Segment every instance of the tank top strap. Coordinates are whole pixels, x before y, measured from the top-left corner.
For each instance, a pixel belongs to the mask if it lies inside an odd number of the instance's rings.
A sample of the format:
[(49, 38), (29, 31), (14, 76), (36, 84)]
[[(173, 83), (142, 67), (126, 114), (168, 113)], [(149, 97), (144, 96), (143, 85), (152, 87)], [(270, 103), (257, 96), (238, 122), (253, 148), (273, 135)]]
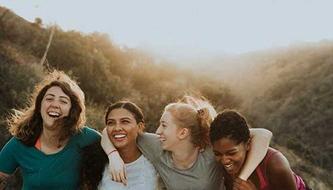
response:
[(263, 173), (262, 169), (260, 166), (256, 168), (256, 173), (259, 179), (260, 189), (261, 190), (262, 190), (266, 189), (267, 185), (268, 185)]
[(269, 185), (267, 177), (267, 165), (269, 161), (274, 154), (278, 153), (278, 151), (274, 149), (269, 147), (265, 157), (264, 158), (264, 159), (259, 165), (256, 169), (256, 173), (259, 179), (260, 189), (260, 190), (264, 190), (268, 189)]

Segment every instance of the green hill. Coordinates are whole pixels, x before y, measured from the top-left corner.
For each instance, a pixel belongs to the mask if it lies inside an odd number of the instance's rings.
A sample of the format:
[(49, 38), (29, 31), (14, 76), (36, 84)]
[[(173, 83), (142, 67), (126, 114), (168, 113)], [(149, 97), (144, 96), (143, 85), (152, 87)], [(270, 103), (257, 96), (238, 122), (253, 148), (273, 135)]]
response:
[(47, 55), (48, 64), (53, 68), (63, 70), (77, 79), (86, 94), (88, 109), (88, 123), (97, 128), (102, 128), (101, 118), (106, 104), (121, 99), (131, 99), (144, 109), (149, 131), (153, 131), (159, 119), (163, 106), (189, 92), (196, 92), (208, 97), (217, 105), (222, 105), (221, 101), (226, 102), (230, 105), (238, 104), (227, 87), (206, 77), (195, 75), (188, 71), (180, 69), (167, 63), (156, 62), (152, 57), (135, 49), (121, 48), (116, 45), (104, 34), (97, 33), (85, 34), (75, 31), (63, 31), (59, 26), (50, 26), (44, 27), (40, 23), (30, 23), (4, 7), (0, 7), (0, 52), (1, 62), (0, 79), (3, 84), (0, 88), (1, 94), (4, 98), (0, 99), (0, 113), (3, 117), (10, 109), (21, 107), (28, 101), (28, 96), (34, 85), (45, 73), (45, 67), (39, 64), (45, 51), (52, 28), (55, 27), (55, 33)]
[[(218, 58), (206, 61), (202, 61), (197, 70), (223, 81), (228, 84), (232, 91), (239, 96), (242, 101), (240, 108), (254, 127), (263, 127), (271, 130), (274, 135), (273, 142), (275, 146), (285, 147), (284, 152), (292, 163), (294, 169), (299, 173), (306, 177), (314, 189), (332, 189), (333, 185), (333, 127), (333, 87), (333, 42), (327, 41), (316, 43), (301, 44), (281, 49), (274, 49), (267, 51), (250, 53), (236, 57)], [(301, 164), (294, 161), (300, 158), (302, 158)], [(205, 68), (201, 67), (202, 63), (206, 63)], [(289, 155), (297, 155), (297, 159), (293, 156)]]

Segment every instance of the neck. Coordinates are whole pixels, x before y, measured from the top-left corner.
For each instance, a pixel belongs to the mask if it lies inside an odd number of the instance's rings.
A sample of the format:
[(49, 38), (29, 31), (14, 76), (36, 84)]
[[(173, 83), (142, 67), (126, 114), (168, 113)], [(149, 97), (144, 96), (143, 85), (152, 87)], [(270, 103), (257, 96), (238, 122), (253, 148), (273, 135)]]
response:
[(193, 143), (189, 142), (185, 142), (183, 143), (178, 145), (177, 148), (176, 147), (174, 151), (171, 151), (172, 159), (175, 167), (179, 169), (187, 169), (193, 166), (197, 159), (199, 154), (199, 147), (195, 146)]
[[(46, 145), (56, 147), (62, 146), (61, 145), (59, 141), (59, 131), (51, 130), (46, 129), (48, 128), (43, 128), (40, 138), (41, 142)], [(66, 141), (65, 139), (64, 141)]]
[(119, 148), (118, 151), (120, 155), (124, 162), (125, 163), (130, 163), (138, 159), (141, 155), (142, 154), (138, 148), (136, 144), (132, 146), (128, 146), (123, 148)]

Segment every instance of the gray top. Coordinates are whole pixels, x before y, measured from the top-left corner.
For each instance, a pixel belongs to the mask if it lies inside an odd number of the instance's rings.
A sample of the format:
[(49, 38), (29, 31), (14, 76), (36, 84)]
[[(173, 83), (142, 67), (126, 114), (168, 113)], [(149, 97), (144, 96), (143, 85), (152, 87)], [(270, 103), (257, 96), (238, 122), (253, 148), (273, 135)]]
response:
[(206, 148), (203, 152), (199, 153), (199, 155), (196, 161), (191, 168), (185, 170), (181, 170), (174, 167), (172, 160), (171, 155), (169, 151), (164, 151), (161, 147), (160, 142), (157, 135), (148, 133), (145, 133), (138, 136), (137, 142), (139, 148), (146, 158), (150, 160), (155, 167), (164, 182), (167, 189), (170, 190), (207, 190), (224, 189), (222, 173), (217, 164), (215, 160), (214, 155), (210, 147)]

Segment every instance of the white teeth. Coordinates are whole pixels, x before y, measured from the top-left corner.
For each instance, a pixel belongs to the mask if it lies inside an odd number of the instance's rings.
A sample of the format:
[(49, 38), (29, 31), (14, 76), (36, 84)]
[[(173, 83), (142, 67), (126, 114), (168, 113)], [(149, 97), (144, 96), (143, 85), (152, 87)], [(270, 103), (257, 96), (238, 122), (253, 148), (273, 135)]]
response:
[(118, 134), (113, 136), (115, 137), (113, 138), (123, 138), (127, 136), (123, 134)]
[(48, 116), (49, 115), (53, 117), (59, 117), (60, 115), (60, 113), (54, 112), (48, 112)]
[(223, 166), (227, 169), (230, 169), (232, 166), (232, 164), (227, 164), (229, 165), (225, 165)]

